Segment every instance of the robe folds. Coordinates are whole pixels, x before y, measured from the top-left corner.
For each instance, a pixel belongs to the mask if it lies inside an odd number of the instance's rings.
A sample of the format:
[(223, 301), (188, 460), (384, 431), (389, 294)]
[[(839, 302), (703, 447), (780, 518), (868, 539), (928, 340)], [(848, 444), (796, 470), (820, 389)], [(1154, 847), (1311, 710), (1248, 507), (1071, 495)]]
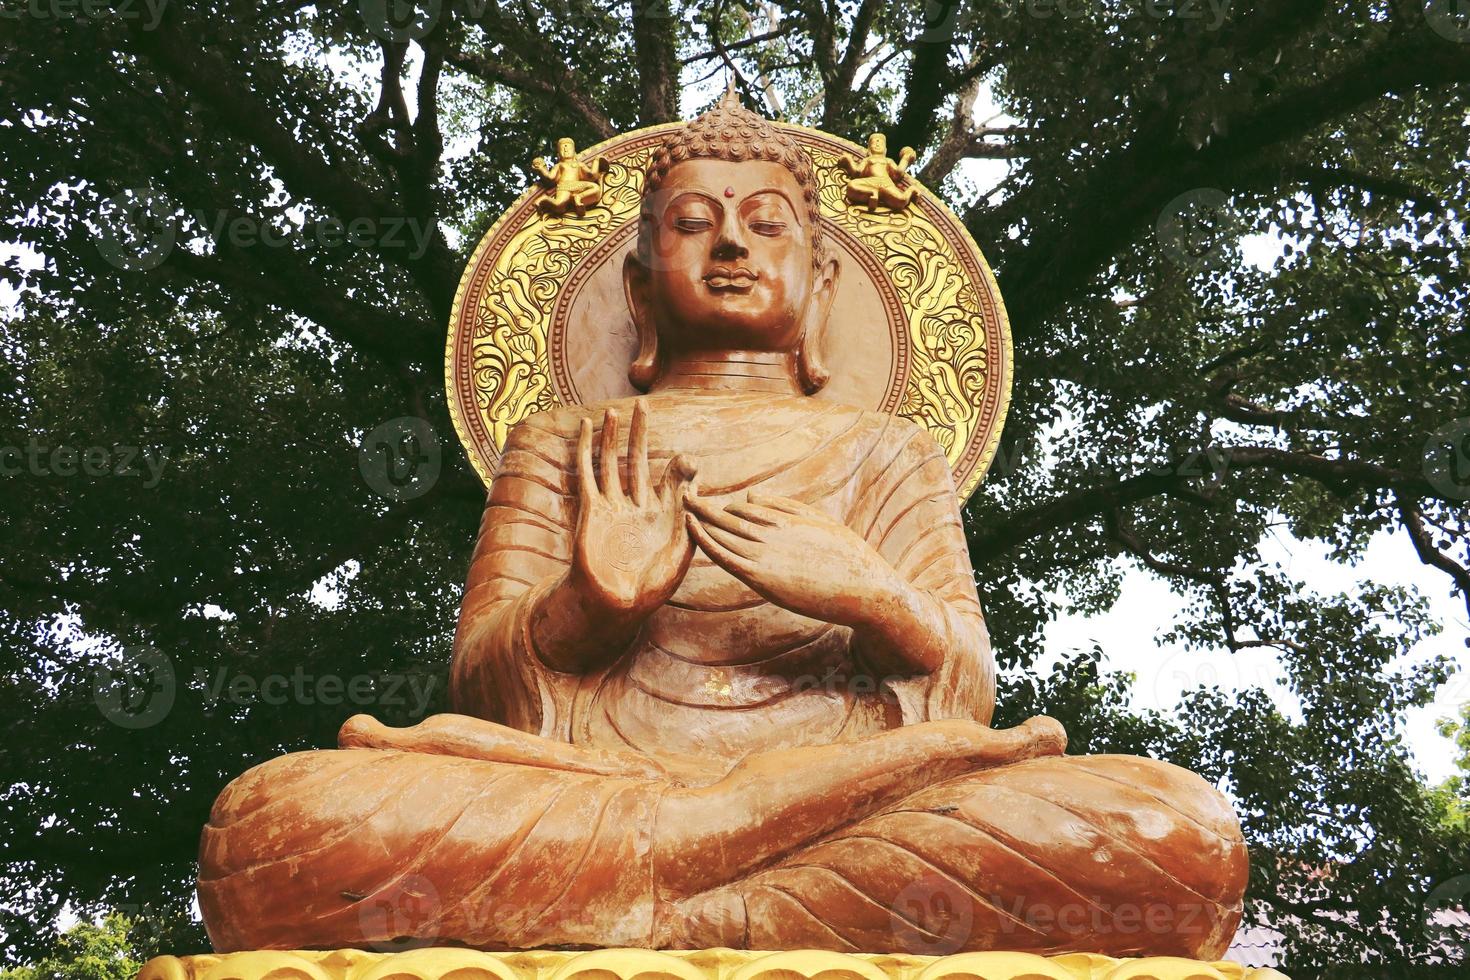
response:
[[(846, 524), (937, 605), (949, 653), (941, 670), (921, 677), (878, 676), (849, 629), (778, 609), (698, 552), (681, 586), (608, 668), (583, 677), (561, 674), (541, 664), (529, 625), (530, 611), (569, 566), (576, 519), (576, 443), (580, 417), (601, 425), (602, 406), (567, 408), (530, 417), (512, 431), (488, 500), (467, 589), (450, 682), (455, 711), (505, 726), (514, 750), (495, 759), (365, 748), (295, 753), (258, 765), (225, 788), (203, 833), (198, 895), (216, 949), (376, 947), (411, 941), (502, 949), (604, 946), (791, 948), (931, 953), (989, 949), (1219, 957), (1239, 922), (1247, 865), (1238, 823), (1226, 799), (1197, 776), (1161, 762), (1118, 756), (1040, 758), (968, 772), (916, 776), (901, 796), (853, 808), (851, 819), (692, 894), (669, 885), (662, 868), (678, 861), (659, 810), (671, 797), (716, 784), (744, 759), (835, 743), (862, 760), (882, 732), (949, 719), (988, 723), (994, 699), (994, 669), (948, 463), (927, 432), (902, 419), (808, 399), (752, 393), (656, 394), (647, 397), (652, 479), (680, 452), (697, 461), (699, 494), (721, 505), (752, 491), (800, 499)], [(736, 820), (762, 820), (759, 786), (748, 797), (722, 800)], [(567, 760), (566, 745), (605, 765)], [(629, 759), (654, 759), (653, 772), (621, 764)], [(632, 403), (622, 402), (624, 451)]]

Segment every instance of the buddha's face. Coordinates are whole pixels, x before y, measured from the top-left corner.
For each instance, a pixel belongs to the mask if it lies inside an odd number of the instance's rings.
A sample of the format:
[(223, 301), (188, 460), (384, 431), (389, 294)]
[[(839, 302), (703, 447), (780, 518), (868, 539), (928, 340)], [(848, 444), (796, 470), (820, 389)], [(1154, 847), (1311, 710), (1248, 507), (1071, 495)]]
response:
[[(786, 167), (768, 161), (731, 162), (696, 158), (673, 165), (650, 205), (644, 263), (630, 263), (628, 293), (635, 317), (652, 317), (661, 343), (675, 350), (792, 350), (799, 344), (814, 287), (812, 228), (808, 227), (801, 185)], [(825, 277), (820, 289), (830, 291), (833, 274)]]
[(870, 154), (878, 156), (885, 156), (887, 151), (886, 148), (886, 136), (881, 133), (875, 133), (870, 135), (868, 142), (868, 149)]

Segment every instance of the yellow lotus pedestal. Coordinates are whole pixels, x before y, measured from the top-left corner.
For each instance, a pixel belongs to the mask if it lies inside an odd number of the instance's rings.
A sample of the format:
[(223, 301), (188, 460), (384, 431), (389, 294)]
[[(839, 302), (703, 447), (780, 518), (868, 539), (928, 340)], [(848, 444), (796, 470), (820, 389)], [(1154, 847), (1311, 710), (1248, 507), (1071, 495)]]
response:
[(491, 953), (455, 948), (435, 947), (395, 953), (377, 953), (358, 950), (316, 951), (260, 951), (156, 958), (145, 964), (137, 980), (637, 980), (815, 980), (819, 975), (825, 980), (1286, 980), (1283, 974), (1268, 968), (1251, 968), (1228, 962), (1207, 963), (1172, 957), (1117, 959), (1091, 954), (1070, 954), (1048, 957), (1024, 953), (988, 952), (933, 956), (840, 953), (810, 950), (775, 952), (717, 949), (663, 952), (641, 949)]

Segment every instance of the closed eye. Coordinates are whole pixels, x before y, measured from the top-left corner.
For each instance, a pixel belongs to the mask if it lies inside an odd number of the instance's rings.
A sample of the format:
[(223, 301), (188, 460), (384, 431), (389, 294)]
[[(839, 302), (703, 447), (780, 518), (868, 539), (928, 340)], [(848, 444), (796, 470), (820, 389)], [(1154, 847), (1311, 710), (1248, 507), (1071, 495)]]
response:
[(675, 219), (673, 223), (676, 229), (687, 232), (700, 232), (710, 230), (714, 225), (713, 221), (705, 218), (691, 217), (681, 217)]
[(787, 225), (783, 222), (769, 221), (754, 221), (750, 226), (753, 231), (764, 236), (772, 237), (782, 235), (786, 229)]

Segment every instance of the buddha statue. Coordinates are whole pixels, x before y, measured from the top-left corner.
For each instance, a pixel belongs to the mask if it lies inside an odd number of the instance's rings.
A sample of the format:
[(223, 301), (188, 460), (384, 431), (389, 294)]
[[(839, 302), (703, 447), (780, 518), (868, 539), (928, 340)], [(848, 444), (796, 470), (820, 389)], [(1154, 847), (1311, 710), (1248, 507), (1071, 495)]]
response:
[[(636, 242), (623, 267), (624, 291), (640, 340), (628, 375), (641, 395), (535, 413), (511, 429), (489, 495), (465, 590), (451, 668), (452, 713), (397, 730), (360, 715), (344, 724), (337, 750), (294, 753), (253, 768), (224, 789), (203, 832), (198, 890), (205, 922), (217, 950), (371, 947), (402, 940), (494, 950), (615, 946), (943, 953), (987, 949), (1218, 958), (1238, 925), (1248, 861), (1236, 817), (1221, 793), (1188, 771), (1146, 758), (1066, 756), (1062, 726), (1041, 716), (1007, 731), (990, 728), (996, 674), (947, 458), (927, 431), (899, 417), (811, 397), (828, 381), (822, 343), (841, 343), (843, 323), (827, 323), (841, 266), (821, 234), (811, 159), (790, 137), (731, 98), (666, 138), (647, 171)], [(379, 911), (412, 900), (415, 915)]]

